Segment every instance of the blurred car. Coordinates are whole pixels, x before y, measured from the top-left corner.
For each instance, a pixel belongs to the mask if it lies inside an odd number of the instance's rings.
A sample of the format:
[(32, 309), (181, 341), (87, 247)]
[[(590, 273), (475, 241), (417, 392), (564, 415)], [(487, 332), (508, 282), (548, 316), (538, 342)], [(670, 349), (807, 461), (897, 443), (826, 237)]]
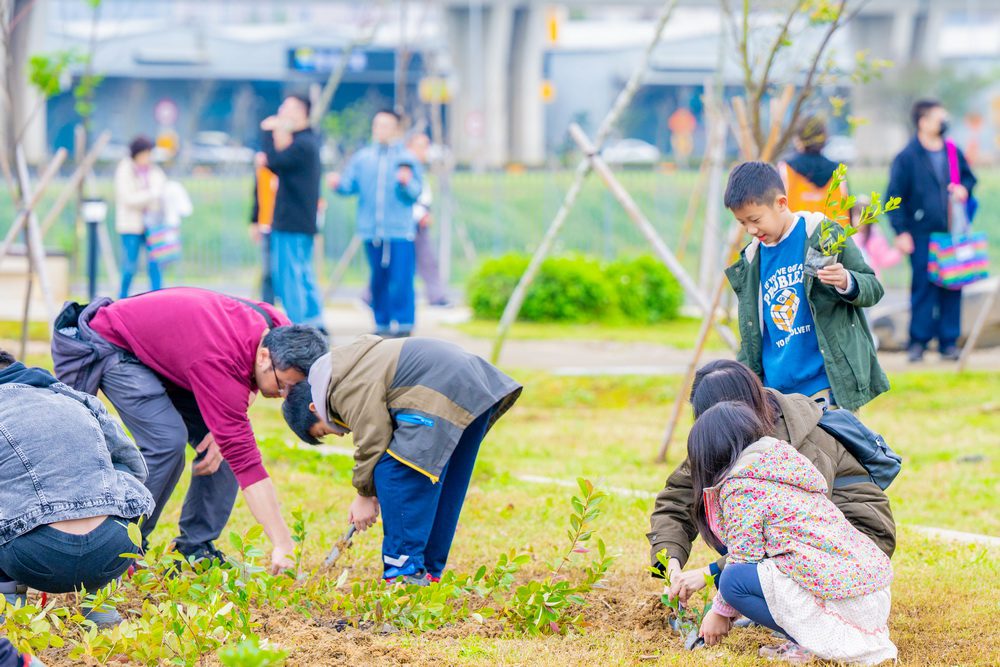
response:
[(602, 150), (601, 155), (608, 164), (628, 165), (651, 165), (660, 161), (661, 153), (654, 145), (639, 139), (630, 138), (620, 140), (608, 145)]
[(254, 151), (248, 147), (240, 145), (225, 132), (217, 131), (204, 131), (196, 133), (191, 145), (191, 160), (194, 164), (211, 165), (248, 164), (253, 163)]
[[(129, 149), (128, 145), (112, 142), (108, 142), (101, 151), (98, 156), (98, 162), (104, 164), (116, 164), (126, 157), (129, 157)], [(159, 147), (154, 147), (152, 153), (152, 158), (154, 162), (163, 162), (170, 158), (170, 153)]]
[(856, 145), (852, 137), (841, 135), (835, 135), (830, 137), (822, 151), (822, 154), (832, 161), (849, 165), (858, 159), (858, 151)]

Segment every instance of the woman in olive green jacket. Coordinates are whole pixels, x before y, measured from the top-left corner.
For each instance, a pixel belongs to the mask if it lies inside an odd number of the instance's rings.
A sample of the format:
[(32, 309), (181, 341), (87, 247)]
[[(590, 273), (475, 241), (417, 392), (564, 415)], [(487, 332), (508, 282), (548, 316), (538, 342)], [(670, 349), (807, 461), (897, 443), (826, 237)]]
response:
[[(747, 367), (736, 361), (721, 360), (708, 363), (697, 372), (690, 400), (697, 416), (719, 401), (734, 400), (747, 403), (768, 423), (773, 425), (769, 435), (789, 443), (814, 464), (826, 480), (829, 497), (858, 530), (873, 540), (882, 551), (891, 556), (895, 547), (895, 524), (887, 495), (872, 480), (864, 467), (841, 444), (818, 425), (823, 410), (821, 406), (809, 398), (798, 394), (786, 395), (764, 387), (757, 376)], [(726, 565), (724, 557), (704, 568), (681, 574), (699, 531), (692, 516), (693, 500), (689, 463), (686, 459), (668, 478), (665, 487), (657, 496), (648, 537), (651, 547), (651, 563), (659, 567), (658, 553), (665, 550), (668, 555), (672, 593), (686, 600), (687, 596), (704, 586), (703, 573), (715, 575)]]

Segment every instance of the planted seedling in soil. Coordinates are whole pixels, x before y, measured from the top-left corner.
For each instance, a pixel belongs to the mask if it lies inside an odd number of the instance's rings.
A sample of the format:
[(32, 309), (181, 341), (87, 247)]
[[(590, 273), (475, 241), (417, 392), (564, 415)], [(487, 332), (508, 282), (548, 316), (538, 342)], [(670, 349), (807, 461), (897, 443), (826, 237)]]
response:
[(690, 597), (687, 605), (681, 605), (679, 598), (670, 598), (669, 589), (671, 584), (669, 572), (669, 557), (666, 550), (661, 550), (657, 555), (657, 559), (663, 569), (651, 566), (650, 571), (659, 576), (665, 572), (666, 583), (665, 591), (661, 596), (661, 602), (673, 611), (674, 615), (669, 622), (672, 629), (677, 632), (684, 640), (685, 649), (692, 650), (703, 646), (704, 642), (699, 636), (700, 628), (705, 616), (712, 609), (712, 590), (715, 583), (713, 577), (708, 574), (704, 574), (705, 586), (699, 596), (701, 600), (701, 605), (692, 605)]

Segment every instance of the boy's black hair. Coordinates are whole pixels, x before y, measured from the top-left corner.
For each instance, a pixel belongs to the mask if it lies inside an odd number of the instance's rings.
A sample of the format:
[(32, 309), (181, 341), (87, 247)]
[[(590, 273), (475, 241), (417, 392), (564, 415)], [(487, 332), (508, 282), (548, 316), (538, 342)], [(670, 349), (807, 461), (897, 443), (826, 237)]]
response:
[(916, 101), (911, 108), (911, 119), (915, 130), (919, 128), (919, 121), (932, 110), (943, 106), (940, 101), (932, 98), (924, 98)]
[(310, 434), (310, 429), (319, 422), (319, 418), (311, 411), (309, 406), (312, 401), (311, 392), (311, 386), (308, 381), (302, 381), (297, 383), (290, 388), (282, 405), (282, 414), (289, 428), (304, 442), (311, 445), (318, 445), (322, 443)]
[(294, 93), (286, 96), (286, 98), (291, 98), (295, 99), (300, 102), (303, 106), (307, 117), (311, 114), (312, 103), (310, 99), (307, 95), (299, 93)]
[(748, 204), (770, 205), (778, 195), (785, 195), (785, 189), (777, 169), (768, 163), (757, 161), (749, 161), (736, 166), (730, 173), (724, 197), (725, 206), (729, 209), (734, 211)]
[(320, 331), (313, 327), (302, 325), (292, 325), (273, 328), (264, 337), (262, 343), (263, 347), (269, 350), (274, 367), (280, 370), (294, 369), (306, 375), (314, 362), (321, 356), (327, 352), (327, 340)]
[(0, 349), (0, 369), (6, 368), (16, 363), (16, 358), (10, 353), (5, 350)]
[(703, 495), (704, 489), (718, 485), (747, 447), (768, 434), (766, 428), (748, 404), (736, 401), (724, 401), (708, 409), (697, 419), (688, 437), (688, 459), (690, 467), (695, 520), (702, 538), (716, 550), (721, 550), (724, 545), (711, 529), (706, 516)]

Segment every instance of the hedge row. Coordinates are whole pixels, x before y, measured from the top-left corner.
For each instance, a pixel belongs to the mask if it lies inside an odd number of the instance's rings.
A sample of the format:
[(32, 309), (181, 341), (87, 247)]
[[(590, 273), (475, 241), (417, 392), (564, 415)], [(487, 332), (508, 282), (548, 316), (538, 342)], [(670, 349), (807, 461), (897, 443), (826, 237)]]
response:
[[(539, 322), (596, 322), (623, 321), (648, 324), (677, 319), (683, 301), (682, 289), (670, 272), (655, 258), (648, 256), (602, 263), (592, 258), (574, 255), (546, 259), (528, 292), (518, 319)], [(524, 255), (511, 254), (487, 260), (481, 264), (467, 285), (468, 301), (477, 319), (499, 319), (519, 279), (527, 268), (530, 258)]]

